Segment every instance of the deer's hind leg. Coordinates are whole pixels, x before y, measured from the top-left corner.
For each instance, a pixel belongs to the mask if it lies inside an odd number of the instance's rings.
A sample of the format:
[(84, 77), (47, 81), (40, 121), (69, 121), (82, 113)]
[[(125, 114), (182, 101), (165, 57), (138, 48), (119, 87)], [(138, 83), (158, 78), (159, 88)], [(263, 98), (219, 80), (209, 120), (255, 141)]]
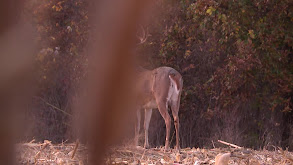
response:
[(145, 141), (144, 148), (149, 148), (148, 135), (148, 131), (151, 118), (152, 113), (152, 109), (145, 109), (145, 118), (144, 123), (145, 137)]
[(175, 149), (180, 150), (180, 144), (179, 129), (180, 126), (178, 113), (179, 111), (180, 100), (176, 101), (171, 103), (171, 109), (174, 120), (174, 122), (176, 133), (176, 144)]
[(141, 115), (141, 110), (139, 109), (137, 109), (136, 116), (135, 128), (135, 132), (134, 145), (137, 146), (138, 146), (139, 134), (140, 129)]
[(168, 107), (166, 103), (166, 102), (161, 101), (157, 101), (159, 111), (165, 122), (166, 128), (166, 133), (165, 148), (167, 151), (169, 148), (169, 142), (170, 132), (171, 120), (170, 116), (168, 112)]

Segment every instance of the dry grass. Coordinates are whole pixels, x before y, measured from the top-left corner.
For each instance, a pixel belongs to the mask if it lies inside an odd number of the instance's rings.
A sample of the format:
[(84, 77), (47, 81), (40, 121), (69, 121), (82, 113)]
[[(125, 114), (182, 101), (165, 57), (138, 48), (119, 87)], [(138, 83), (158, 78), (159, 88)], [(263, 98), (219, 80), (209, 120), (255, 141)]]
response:
[(82, 145), (78, 145), (75, 155), (74, 152), (76, 145), (76, 143), (63, 144), (53, 144), (50, 142), (45, 140), (44, 143), (31, 143), (33, 142), (27, 143), (17, 144), (17, 159), (18, 163), (23, 164), (45, 164), (43, 165), (50, 164), (88, 164), (87, 155), (87, 149)]
[(124, 147), (119, 148), (113, 148), (109, 154), (106, 160), (108, 165), (109, 164), (152, 164), (156, 165), (161, 164), (192, 164), (196, 165), (205, 164), (215, 164), (215, 158), (218, 154), (223, 153), (231, 153), (231, 157), (228, 164), (231, 165), (248, 165), (246, 164), (254, 165), (258, 165), (262, 164), (269, 165), (288, 165), (292, 164), (293, 153), (279, 149), (275, 151), (269, 151), (265, 150), (259, 151), (248, 149), (217, 148), (211, 149), (201, 149), (189, 148), (181, 149), (180, 153), (174, 151), (164, 152), (162, 148), (155, 148), (146, 150), (142, 148)]
[[(250, 149), (218, 148), (210, 149), (189, 148), (181, 149), (180, 153), (172, 150), (166, 152), (161, 148), (144, 149), (140, 147), (123, 146), (110, 149), (105, 160), (107, 164), (178, 164), (215, 164), (215, 157), (221, 153), (232, 153), (228, 164), (247, 165), (245, 164), (256, 165), (264, 164), (269, 165), (286, 165), (293, 164), (293, 152), (284, 151), (279, 148), (274, 151), (263, 150), (259, 151)], [(63, 144), (53, 144), (46, 140), (44, 143), (23, 143), (17, 145), (18, 157), (18, 162), (21, 164), (88, 164), (88, 151), (85, 146), (79, 144), (73, 158), (72, 157), (77, 143)]]

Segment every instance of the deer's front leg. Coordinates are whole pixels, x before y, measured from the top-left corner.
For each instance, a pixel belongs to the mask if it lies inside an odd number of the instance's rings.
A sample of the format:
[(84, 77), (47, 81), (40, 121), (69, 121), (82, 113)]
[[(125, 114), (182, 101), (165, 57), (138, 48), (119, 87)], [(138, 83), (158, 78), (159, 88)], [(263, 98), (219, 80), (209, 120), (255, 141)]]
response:
[(145, 137), (145, 141), (144, 148), (149, 148), (148, 135), (148, 131), (151, 118), (152, 113), (152, 109), (145, 109), (145, 118), (144, 123)]
[(158, 104), (158, 108), (160, 113), (164, 119), (166, 127), (166, 137), (165, 146), (165, 150), (168, 150), (169, 148), (169, 142), (170, 132), (171, 120), (170, 116), (168, 112), (168, 108), (166, 103), (164, 102), (162, 102), (158, 101), (157, 104)]
[(140, 129), (141, 115), (141, 110), (139, 109), (137, 109), (136, 120), (135, 128), (135, 132), (134, 145), (137, 146), (138, 146), (139, 134)]

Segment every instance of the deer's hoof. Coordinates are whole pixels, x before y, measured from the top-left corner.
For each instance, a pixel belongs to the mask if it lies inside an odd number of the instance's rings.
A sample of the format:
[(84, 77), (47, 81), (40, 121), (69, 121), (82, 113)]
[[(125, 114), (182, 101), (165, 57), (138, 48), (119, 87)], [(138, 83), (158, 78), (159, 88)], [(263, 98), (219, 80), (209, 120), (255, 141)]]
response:
[(165, 152), (169, 152), (170, 151), (170, 147), (169, 146), (165, 146), (164, 151)]
[(149, 149), (150, 148), (149, 145), (144, 145), (144, 147), (145, 149)]
[(142, 150), (144, 149), (144, 148), (138, 145), (134, 147), (137, 149)]
[(176, 150), (180, 150), (180, 146), (178, 145), (177, 145), (173, 148)]
[(177, 152), (180, 152), (180, 148), (181, 147), (175, 146), (174, 150)]

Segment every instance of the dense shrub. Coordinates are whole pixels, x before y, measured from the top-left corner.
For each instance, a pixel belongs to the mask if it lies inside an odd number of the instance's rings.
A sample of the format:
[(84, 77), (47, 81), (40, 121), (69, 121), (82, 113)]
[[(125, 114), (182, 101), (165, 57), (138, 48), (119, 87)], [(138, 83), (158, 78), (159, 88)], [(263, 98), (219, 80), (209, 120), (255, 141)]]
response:
[[(152, 29), (151, 33), (153, 37), (142, 47), (148, 53), (144, 55), (149, 61), (150, 68), (162, 65), (168, 65), (178, 69), (184, 76), (184, 89), (180, 113), (182, 130), (181, 137), (183, 146), (202, 146), (211, 145), (211, 140), (223, 139), (242, 145), (253, 147), (260, 147), (270, 145), (280, 145), (293, 147), (289, 140), (292, 135), (292, 90), (293, 84), (292, 67), (292, 15), (292, 1), (265, 1), (257, 0), (251, 1), (201, 0), (193, 1), (183, 0), (173, 1), (169, 5), (161, 6), (164, 11), (169, 12), (162, 17), (160, 23), (154, 22), (150, 25)], [(159, 137), (161, 145), (164, 136), (155, 135), (153, 139)], [(149, 59), (150, 51), (152, 58)]]
[(70, 122), (72, 118), (72, 104), (76, 94), (78, 84), (85, 75), (84, 70), (87, 64), (86, 56), (82, 53), (85, 45), (87, 44), (88, 26), (87, 5), (84, 0), (54, 0), (36, 1), (32, 0), (27, 6), (28, 10), (34, 13), (28, 13), (32, 19), (31, 21), (35, 26), (38, 33), (37, 39), (39, 44), (39, 52), (36, 56), (36, 62), (38, 70), (37, 80), (38, 84), (37, 89), (37, 93), (33, 101), (33, 110), (31, 110), (29, 116), (33, 118), (34, 121), (33, 136), (38, 139), (48, 139), (59, 142), (70, 137), (71, 131), (69, 131), (72, 125)]

